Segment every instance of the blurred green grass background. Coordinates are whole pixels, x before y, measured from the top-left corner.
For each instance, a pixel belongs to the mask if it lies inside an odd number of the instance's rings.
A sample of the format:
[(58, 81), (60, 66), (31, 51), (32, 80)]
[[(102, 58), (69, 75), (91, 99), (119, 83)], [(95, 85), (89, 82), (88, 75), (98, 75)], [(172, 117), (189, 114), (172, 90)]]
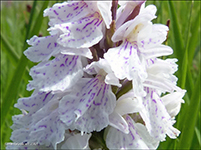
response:
[[(177, 85), (187, 90), (187, 92), (184, 98), (186, 104), (182, 104), (181, 110), (179, 114), (176, 118), (177, 122), (174, 126), (178, 128), (181, 132), (180, 136), (177, 139), (173, 140), (167, 137), (166, 141), (161, 143), (158, 149), (201, 149), (200, 116), (200, 70), (200, 56), (201, 54), (200, 49), (201, 45), (200, 16), (201, 18), (200, 8), (201, 2), (197, 1), (148, 1), (145, 5), (154, 4), (157, 8), (157, 18), (152, 22), (166, 24), (168, 19), (170, 20), (168, 39), (166, 43), (174, 49), (174, 53), (168, 58), (177, 58), (179, 67), (179, 68), (175, 75), (179, 78)], [(30, 96), (31, 92), (26, 91), (26, 85), (31, 78), (29, 75), (29, 69), (36, 64), (26, 59), (22, 52), (29, 46), (26, 43), (26, 39), (30, 39), (34, 35), (40, 35), (44, 36), (48, 35), (47, 29), (48, 27), (48, 18), (43, 16), (43, 10), (48, 7), (51, 7), (54, 3), (63, 1), (23, 1), (19, 2), (15, 1), (2, 1), (1, 6), (1, 81), (1, 149), (5, 149), (5, 143), (10, 142), (12, 120), (12, 116), (22, 112), (12, 106), (17, 102), (17, 98)], [(32, 7), (31, 12), (29, 10), (30, 6)]]

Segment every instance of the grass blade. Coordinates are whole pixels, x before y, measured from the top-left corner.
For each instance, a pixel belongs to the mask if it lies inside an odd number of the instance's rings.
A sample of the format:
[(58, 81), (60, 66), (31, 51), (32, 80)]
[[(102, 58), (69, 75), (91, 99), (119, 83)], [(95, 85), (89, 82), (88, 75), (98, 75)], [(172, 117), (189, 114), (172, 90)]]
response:
[(1, 31), (1, 43), (2, 43), (1, 47), (3, 51), (7, 54), (9, 59), (11, 63), (15, 66), (19, 60), (19, 56), (18, 55), (15, 51), (14, 49), (3, 34)]
[[(6, 92), (2, 106), (5, 108), (2, 111), (2, 115), (1, 128), (3, 123), (4, 125), (4, 121), (11, 105), (13, 104), (13, 99), (14, 101), (17, 97), (18, 90), (20, 83), (22, 79), (22, 77), (25, 71), (25, 69), (27, 65), (28, 59), (23, 55), (22, 55), (19, 62), (12, 79), (7, 91)], [(35, 34), (39, 34), (38, 33), (42, 24), (42, 21), (43, 17), (41, 18), (42, 17), (38, 17), (42, 19), (41, 20), (37, 20), (34, 27), (38, 29), (36, 30), (34, 29), (31, 33), (30, 31), (31, 27), (34, 13), (35, 13), (35, 9), (37, 1), (35, 0), (32, 8), (30, 17), (29, 22), (27, 29), (26, 36), (25, 40), (28, 39)], [(40, 12), (44, 10), (44, 8), (46, 8), (48, 4), (48, 1), (45, 1), (43, 4), (42, 10)], [(26, 42), (24, 44), (24, 48), (22, 49), (26, 49), (28, 46)]]
[(197, 78), (196, 84), (193, 90), (193, 95), (192, 93), (190, 104), (186, 112), (186, 115), (183, 121), (183, 125), (181, 137), (177, 146), (177, 149), (190, 149), (190, 148), (194, 133), (196, 121), (197, 121), (197, 116), (199, 112), (200, 98), (201, 94), (200, 93), (200, 74), (201, 76), (200, 72)]

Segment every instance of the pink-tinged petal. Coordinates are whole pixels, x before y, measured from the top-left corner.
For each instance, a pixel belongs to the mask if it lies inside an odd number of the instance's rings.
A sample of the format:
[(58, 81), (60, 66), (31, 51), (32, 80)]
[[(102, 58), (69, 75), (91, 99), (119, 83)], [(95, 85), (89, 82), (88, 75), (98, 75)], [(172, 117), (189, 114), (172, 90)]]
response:
[(145, 108), (141, 109), (140, 114), (145, 123), (147, 129), (151, 136), (158, 140), (163, 141), (165, 140), (166, 134), (170, 135), (171, 138), (176, 138), (177, 135), (178, 137), (179, 131), (172, 126), (173, 124), (172, 120), (165, 107), (163, 103), (160, 98), (156, 92), (149, 88), (147, 88), (147, 96), (143, 98), (143, 103), (144, 107)]
[(158, 144), (158, 142), (152, 138), (151, 137), (144, 126), (137, 124), (133, 121), (129, 115), (127, 115), (126, 114), (125, 119), (129, 127), (129, 132), (130, 133), (126, 134), (112, 127), (108, 128), (106, 131), (106, 144), (109, 149), (148, 149), (157, 148)]
[(135, 8), (136, 6), (142, 3), (145, 3), (142, 1), (120, 1), (118, 2), (120, 6), (117, 10), (117, 17), (116, 24), (116, 28), (119, 28), (130, 14)]
[(88, 10), (88, 6), (89, 7), (87, 3), (83, 1), (77, 1), (73, 2), (68, 2), (58, 3), (54, 5), (50, 8), (47, 8), (44, 12), (44, 16), (48, 16), (50, 19), (49, 25), (52, 26), (56, 25), (54, 24), (59, 24), (64, 23), (76, 21), (88, 15), (91, 12)]
[(37, 112), (37, 113), (33, 115), (33, 121), (31, 125), (30, 124), (30, 129), (31, 131), (29, 137), (30, 135), (30, 141), (36, 141), (40, 144), (43, 145), (43, 144), (47, 146), (51, 145), (56, 149), (57, 144), (63, 141), (64, 139), (65, 127), (64, 123), (60, 120), (58, 112), (58, 105), (59, 101), (58, 100), (56, 101), (51, 101), (44, 107), (38, 111)]
[(56, 41), (58, 37), (58, 35), (53, 35), (45, 37), (40, 37), (34, 36), (29, 40), (27, 42), (28, 44), (32, 46), (33, 47), (29, 47), (26, 51), (24, 51), (25, 56), (29, 59), (34, 62), (44, 61), (49, 60), (50, 57), (55, 55), (59, 53), (63, 49)]
[(109, 124), (109, 116), (113, 111), (116, 104), (115, 96), (112, 91), (110, 85), (105, 84), (104, 81), (104, 77), (100, 75), (98, 75), (94, 78), (90, 79), (82, 79), (75, 85), (72, 93), (63, 97), (61, 101), (60, 100), (59, 111), (61, 120), (67, 125), (67, 126), (72, 124), (73, 123), (75, 128), (81, 131), (86, 132), (99, 131), (101, 130)]
[(139, 76), (142, 81), (145, 80), (146, 76), (147, 76), (146, 72), (145, 67), (141, 62), (139, 58), (139, 54), (138, 47), (135, 42), (131, 43), (127, 41), (125, 41), (118, 47), (112, 48), (108, 50), (108, 52), (104, 54), (104, 58), (108, 61), (111, 67), (114, 72), (115, 76), (121, 79), (128, 78), (126, 79), (130, 80), (134, 79), (137, 76)]
[(87, 48), (93, 46), (93, 45), (98, 43), (102, 38), (103, 36), (102, 30), (103, 24), (102, 26), (103, 21), (102, 18), (98, 12), (95, 12), (95, 13), (91, 15), (81, 19), (79, 21), (66, 23), (56, 25), (53, 27), (48, 30), (50, 30), (54, 32), (59, 30), (62, 32), (63, 32), (57, 40), (58, 43), (65, 47), (76, 48)]
[(110, 27), (110, 25), (112, 21), (112, 15), (111, 10), (112, 2), (110, 1), (97, 1), (97, 6), (100, 12), (105, 23), (107, 28), (109, 29)]
[(46, 62), (42, 62), (32, 68), (31, 67), (30, 74), (33, 79), (27, 86), (27, 90), (38, 89), (41, 91), (46, 91), (44, 92), (53, 91), (63, 91), (70, 88), (71, 87), (82, 77), (83, 73), (82, 69), (81, 58), (80, 56), (62, 55), (58, 55), (56, 58), (50, 61)]
[(76, 134), (72, 136), (70, 136), (70, 137), (66, 139), (66, 141), (62, 144), (61, 149), (89, 149), (89, 138), (91, 137), (91, 133), (89, 134), (80, 135), (82, 134)]

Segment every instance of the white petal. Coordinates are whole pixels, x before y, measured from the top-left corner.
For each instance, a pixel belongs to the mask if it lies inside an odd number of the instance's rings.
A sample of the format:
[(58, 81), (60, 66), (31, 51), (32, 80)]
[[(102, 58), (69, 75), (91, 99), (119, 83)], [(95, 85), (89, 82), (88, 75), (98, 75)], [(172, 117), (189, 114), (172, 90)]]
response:
[(166, 109), (159, 96), (153, 91), (149, 89), (147, 89), (148, 94), (147, 95), (143, 100), (144, 110), (143, 108), (140, 112), (140, 114), (145, 123), (146, 127), (148, 130), (151, 136), (152, 136), (156, 139), (161, 141), (165, 140), (166, 134), (171, 135), (172, 135), (173, 138), (173, 134), (175, 139), (177, 134), (176, 132), (177, 130), (171, 125), (173, 124), (171, 118)]
[[(105, 76), (105, 80), (106, 84), (114, 85), (120, 87), (121, 87), (121, 84), (120, 84), (118, 79), (114, 74), (111, 68), (109, 62), (108, 64), (107, 60), (103, 59), (99, 59), (99, 61), (95, 62), (93, 62), (90, 64), (85, 67), (87, 68), (84, 68), (84, 71), (87, 72), (87, 73), (93, 75), (91, 74), (96, 74), (102, 72), (103, 72), (103, 74), (104, 76), (107, 72), (106, 78)], [(105, 71), (102, 71), (103, 70)]]
[(89, 143), (88, 144), (89, 139), (91, 136), (91, 134), (86, 134), (82, 135), (80, 134), (76, 134), (72, 136), (67, 139), (61, 147), (61, 149), (89, 149), (88, 145)]
[(27, 43), (30, 45), (32, 45), (32, 47), (30, 47), (25, 51), (24, 52), (25, 56), (29, 59), (34, 62), (44, 61), (49, 60), (50, 57), (55, 55), (59, 53), (60, 53), (61, 49), (62, 51), (63, 49), (56, 41), (58, 37), (58, 35), (53, 35), (45, 37), (40, 37), (34, 36), (29, 40), (27, 40)]
[(121, 115), (129, 114), (137, 112), (140, 112), (138, 111), (142, 108), (141, 101), (140, 103), (138, 99), (134, 97), (134, 93), (132, 91), (130, 92), (129, 92), (121, 96), (117, 101), (116, 107), (115, 108), (115, 112), (119, 113)]
[(140, 50), (143, 54), (146, 59), (151, 58), (163, 56), (170, 55), (174, 52), (173, 51), (171, 47), (164, 45), (157, 45), (157, 46), (145, 49), (140, 49)]
[(119, 1), (118, 4), (119, 2), (120, 6), (117, 10), (117, 15), (116, 28), (119, 28), (120, 24), (121, 26), (122, 24), (133, 10), (134, 10), (136, 6), (144, 2), (142, 1), (125, 1), (127, 2), (123, 1)]
[(175, 89), (176, 91), (179, 90), (181, 89), (175, 85), (176, 84), (164, 78), (159, 76), (155, 76), (151, 74), (149, 74), (148, 78), (146, 80), (143, 84), (145, 87), (148, 87), (160, 90), (162, 92), (173, 92)]
[(157, 142), (150, 136), (145, 127), (144, 128), (137, 124), (132, 120), (130, 116), (126, 115), (125, 119), (127, 122), (129, 126), (129, 134), (126, 134), (112, 127), (108, 128), (106, 132), (106, 144), (109, 149), (147, 149), (155, 147), (156, 148), (158, 144), (156, 144)]
[(79, 130), (84, 132), (99, 131), (105, 127), (109, 124), (109, 116), (113, 111), (116, 104), (115, 95), (112, 93), (110, 85), (105, 84), (103, 80), (103, 76), (97, 75), (96, 78), (88, 79), (81, 79), (75, 86), (75, 88), (72, 93), (64, 97), (60, 102), (59, 108), (60, 112), (60, 117), (63, 122), (67, 125), (71, 125), (74, 121), (74, 126)]
[(110, 121), (109, 125), (125, 133), (126, 134), (130, 133), (129, 132), (128, 125), (124, 118), (118, 113), (117, 113), (114, 111), (113, 113), (109, 115), (109, 121)]
[(74, 22), (65, 23), (56, 25), (48, 30), (54, 31), (54, 30), (58, 31), (59, 30), (63, 32), (57, 41), (60, 44), (65, 47), (78, 48), (87, 48), (93, 46), (93, 45), (98, 43), (102, 38), (103, 37), (102, 30), (102, 23), (103, 21), (99, 13), (97, 12), (93, 14), (78, 21)]
[(76, 21), (88, 15), (91, 12), (88, 9), (88, 4), (86, 2), (82, 1), (78, 2), (68, 2), (58, 3), (54, 5), (50, 8), (47, 8), (44, 12), (44, 16), (49, 16), (50, 18), (49, 26), (54, 26), (56, 24), (71, 22)]
[(147, 31), (140, 31), (139, 34), (139, 38), (138, 36), (139, 44), (138, 42), (139, 46), (141, 43), (142, 48), (148, 49), (148, 48), (156, 46), (161, 44), (165, 41), (167, 37), (165, 36), (167, 36), (168, 28), (166, 25), (158, 24), (154, 24), (150, 27), (153, 29), (148, 29), (151, 31), (150, 34), (147, 34)]
[(110, 73), (108, 74), (107, 74), (105, 79), (105, 83), (116, 86), (121, 87), (122, 86), (119, 82), (118, 78), (114, 76), (116, 75), (114, 73)]
[(68, 49), (70, 48), (64, 48), (66, 49), (62, 49), (61, 52), (62, 54), (73, 55), (77, 55), (86, 57), (90, 59), (94, 58), (92, 56), (92, 55), (91, 51), (87, 48), (83, 48), (75, 49), (77, 48), (72, 48)]
[(97, 6), (100, 12), (105, 23), (107, 28), (109, 29), (110, 27), (110, 25), (112, 21), (112, 15), (111, 10), (112, 2), (110, 1), (97, 1)]
[(137, 43), (131, 43), (127, 41), (124, 41), (119, 47), (111, 48), (109, 49), (107, 53), (104, 54), (104, 58), (108, 61), (115, 75), (120, 79), (128, 78), (126, 79), (131, 80), (136, 77), (134, 76), (139, 76), (143, 82), (147, 75), (146, 72), (145, 67), (141, 62), (138, 55), (138, 48), (136, 44)]
[[(58, 107), (58, 101), (50, 101), (46, 106), (35, 114), (33, 116), (33, 122), (30, 129), (31, 131), (30, 133), (31, 141), (38, 141), (36, 142), (40, 144), (44, 144), (47, 146), (52, 145), (54, 148), (55, 149), (58, 143), (62, 142), (64, 139), (64, 135), (65, 131), (64, 124), (59, 118), (58, 109), (56, 108), (55, 110), (56, 104)], [(40, 116), (41, 118), (38, 117)]]
[(32, 68), (31, 67), (30, 74), (33, 79), (27, 86), (27, 90), (38, 89), (41, 91), (46, 91), (44, 92), (53, 91), (63, 91), (70, 88), (71, 87), (81, 78), (83, 74), (81, 60), (80, 56), (62, 55), (58, 55), (56, 58), (48, 62), (42, 62)]
[(184, 103), (184, 100), (182, 98), (185, 94), (185, 92), (187, 91), (184, 90), (180, 91), (168, 94), (162, 97), (161, 99), (163, 102), (167, 110), (171, 117), (175, 117), (179, 112), (181, 107), (181, 103)]
[(29, 113), (29, 114), (33, 114), (48, 103), (50, 101), (55, 99), (56, 97), (55, 95), (50, 92), (48, 93), (43, 92), (39, 92), (35, 90), (31, 96), (26, 98), (22, 98), (18, 99), (18, 102), (14, 105), (16, 108), (23, 109), (30, 112)]
[(23, 142), (22, 143), (27, 141), (30, 137), (29, 136), (30, 130), (27, 128), (28, 129), (24, 128), (19, 128), (21, 129), (17, 129), (13, 131), (11, 136), (10, 139), (14, 142), (19, 143)]

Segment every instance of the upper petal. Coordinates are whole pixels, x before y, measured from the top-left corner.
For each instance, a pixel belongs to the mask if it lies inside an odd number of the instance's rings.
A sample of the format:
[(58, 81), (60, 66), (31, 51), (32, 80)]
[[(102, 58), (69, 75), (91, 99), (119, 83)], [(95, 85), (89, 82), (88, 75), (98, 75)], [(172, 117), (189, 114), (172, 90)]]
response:
[(49, 24), (50, 26), (54, 26), (56, 24), (71, 22), (76, 21), (88, 15), (91, 12), (88, 10), (88, 6), (89, 7), (87, 3), (83, 1), (76, 1), (72, 2), (68, 1), (69, 2), (58, 3), (54, 4), (51, 8), (46, 8), (48, 9), (44, 10), (44, 16), (49, 16), (50, 20)]
[(83, 18), (78, 21), (60, 24), (58, 24), (53, 27), (52, 26), (49, 30), (53, 33), (52, 34), (56, 31), (61, 31), (62, 33), (58, 39), (57, 42), (63, 46), (65, 47), (78, 48), (87, 48), (97, 43), (101, 40), (103, 36), (102, 30), (103, 24), (102, 26), (103, 21), (101, 15), (97, 12), (95, 12), (95, 13)]

